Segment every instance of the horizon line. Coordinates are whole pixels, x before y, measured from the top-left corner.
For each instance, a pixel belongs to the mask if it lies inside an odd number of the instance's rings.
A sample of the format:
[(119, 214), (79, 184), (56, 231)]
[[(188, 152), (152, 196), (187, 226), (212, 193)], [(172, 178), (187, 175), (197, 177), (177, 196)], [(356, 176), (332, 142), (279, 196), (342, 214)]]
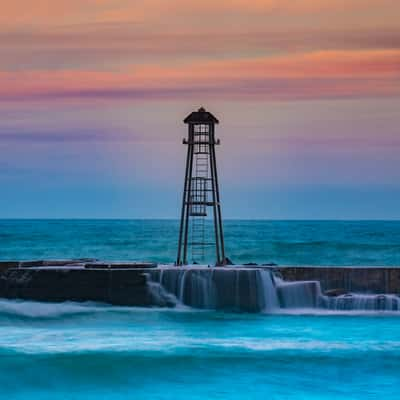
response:
[[(180, 221), (179, 217), (172, 218), (170, 217), (146, 217), (138, 218), (124, 217), (120, 218), (106, 217), (36, 217), (0, 217), (0, 221), (36, 221), (40, 220), (55, 221), (69, 220), (74, 221), (91, 221), (145, 221)], [(278, 221), (286, 222), (295, 221), (300, 222), (304, 221), (327, 222), (380, 222), (400, 222), (400, 217), (398, 218), (322, 218), (224, 218), (223, 221)]]

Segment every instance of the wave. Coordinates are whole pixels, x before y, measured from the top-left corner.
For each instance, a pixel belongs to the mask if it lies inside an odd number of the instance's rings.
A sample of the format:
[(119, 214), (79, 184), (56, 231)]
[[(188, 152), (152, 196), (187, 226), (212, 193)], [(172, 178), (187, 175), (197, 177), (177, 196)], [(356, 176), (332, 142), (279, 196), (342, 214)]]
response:
[(367, 242), (363, 243), (357, 242), (351, 242), (327, 241), (316, 240), (314, 241), (299, 241), (295, 242), (283, 241), (274, 241), (270, 243), (275, 249), (284, 250), (290, 250), (314, 248), (323, 249), (326, 251), (333, 249), (339, 250), (354, 251), (366, 251), (364, 250), (373, 251), (377, 250), (384, 251), (382, 250), (391, 251), (397, 251), (400, 249), (400, 245), (396, 243), (375, 243)]
[(213, 312), (210, 310), (204, 310), (196, 309), (177, 303), (174, 308), (170, 308), (155, 306), (150, 307), (118, 306), (106, 303), (94, 302), (90, 301), (84, 302), (77, 302), (69, 301), (56, 303), (16, 299), (0, 299), (0, 321), (3, 319), (19, 319), (32, 321), (37, 320), (63, 320), (78, 317), (96, 316), (100, 317), (115, 316), (129, 316), (133, 314), (160, 313), (164, 314), (173, 313), (190, 313), (203, 314)]
[[(57, 303), (32, 301), (26, 300), (16, 300), (0, 299), (0, 321), (5, 319), (50, 320), (64, 320), (79, 317), (91, 316), (105, 317), (113, 315), (126, 315), (154, 312), (161, 313), (178, 313), (197, 314), (196, 318), (201, 319), (200, 315), (203, 314), (204, 318), (209, 319), (211, 314), (215, 316), (223, 315), (226, 320), (239, 318), (240, 315), (241, 319), (247, 313), (232, 313), (206, 309), (200, 309), (189, 307), (178, 302), (174, 308), (156, 307), (143, 307), (117, 306), (104, 303), (90, 302), (74, 302), (70, 301)], [(304, 315), (324, 317), (336, 316), (385, 317), (399, 316), (399, 311), (369, 310), (361, 310), (331, 309), (301, 307), (297, 308), (280, 308), (264, 311), (263, 316), (273, 315), (277, 316), (282, 315)]]
[[(28, 319), (63, 319), (78, 316), (94, 315), (117, 314), (142, 313), (149, 312), (149, 308), (140, 307), (116, 306), (105, 303), (91, 302), (74, 302), (70, 301), (57, 303), (33, 301), (27, 300), (14, 300), (0, 299), (0, 320), (2, 317)], [(150, 310), (161, 312), (171, 312), (172, 310), (167, 308), (151, 307)], [(174, 309), (175, 311), (189, 311), (189, 307), (181, 306)]]
[(103, 332), (94, 342), (90, 342), (84, 333), (79, 342), (67, 341), (55, 344), (48, 341), (43, 341), (34, 345), (30, 343), (20, 343), (0, 348), (0, 359), (6, 356), (28, 355), (55, 358), (69, 357), (76, 358), (83, 357), (132, 358), (143, 357), (162, 358), (169, 357), (184, 358), (188, 357), (203, 358), (239, 358), (271, 356), (275, 354), (295, 354), (299, 357), (314, 357), (318, 354), (322, 357), (365, 357), (366, 353), (370, 357), (379, 357), (383, 355), (396, 356), (400, 361), (400, 341), (363, 340), (358, 342), (333, 340), (279, 339), (253, 337), (217, 338), (195, 338), (186, 336), (177, 338), (173, 335), (165, 338), (157, 337), (156, 341), (151, 338), (129, 336), (123, 333), (117, 337), (110, 338)]
[(157, 363), (169, 362), (173, 365), (174, 359), (178, 364), (188, 360), (207, 360), (211, 363), (215, 360), (236, 361), (241, 362), (247, 360), (272, 360), (281, 359), (285, 361), (294, 357), (299, 363), (309, 360), (329, 360), (333, 362), (345, 360), (354, 364), (363, 363), (367, 357), (370, 362), (377, 360), (393, 361), (400, 369), (400, 346), (398, 342), (361, 342), (357, 344), (338, 342), (282, 340), (266, 341), (260, 343), (255, 339), (246, 344), (247, 340), (238, 338), (233, 341), (221, 341), (221, 343), (206, 343), (194, 345), (187, 345), (183, 342), (180, 346), (166, 347), (164, 342), (157, 349), (155, 345), (151, 348), (147, 347), (121, 349), (107, 348), (73, 350), (66, 348), (55, 351), (50, 345), (47, 350), (35, 351), (30, 351), (22, 349), (14, 349), (0, 350), (0, 371), (7, 365), (20, 361), (23, 367), (27, 367), (28, 362), (45, 364), (50, 366), (70, 362), (75, 370), (81, 368), (90, 373), (84, 365), (90, 364), (95, 367), (103, 364), (105, 369), (112, 365), (114, 369), (122, 370), (126, 368), (129, 372), (136, 365), (151, 360), (157, 360)]
[(73, 302), (53, 303), (19, 300), (0, 300), (0, 316), (34, 318), (58, 318), (62, 317), (101, 312), (108, 311), (112, 307), (103, 304), (90, 302), (80, 303)]
[[(311, 315), (310, 324), (321, 323), (327, 327), (336, 322), (324, 319), (356, 315), (374, 317), (371, 321), (365, 320), (361, 321), (368, 329), (380, 322), (376, 318), (393, 315), (393, 313), (360, 311), (342, 311), (307, 309), (280, 310), (279, 314), (261, 314), (229, 313), (206, 310), (196, 310), (186, 307), (180, 309), (119, 307), (95, 303), (48, 303), (14, 300), (0, 300), (0, 326), (6, 334), (0, 335), (0, 358), (9, 354), (80, 354), (113, 353), (133, 357), (255, 357), (277, 353), (315, 354), (326, 355), (331, 354), (374, 353), (378, 356), (383, 353), (396, 354), (400, 358), (400, 342), (391, 338), (384, 338), (356, 341), (342, 340), (334, 337), (327, 331), (322, 339), (318, 337), (309, 337), (299, 332), (297, 337), (287, 336), (283, 330), (283, 336), (275, 336), (274, 325), (283, 326), (290, 331), (292, 324), (308, 323), (296, 318), (297, 315)], [(236, 331), (232, 337), (224, 334), (221, 338), (204, 334), (212, 326), (218, 327), (221, 335), (221, 325), (239, 327), (255, 325), (255, 330)], [(397, 325), (397, 318), (390, 318), (383, 324)]]

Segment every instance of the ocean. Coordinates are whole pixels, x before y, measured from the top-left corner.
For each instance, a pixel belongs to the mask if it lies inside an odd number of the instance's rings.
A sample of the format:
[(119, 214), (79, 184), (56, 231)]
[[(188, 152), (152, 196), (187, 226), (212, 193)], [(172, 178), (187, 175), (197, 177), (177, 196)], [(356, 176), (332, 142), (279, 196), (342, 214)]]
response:
[[(237, 313), (192, 309), (182, 306), (172, 309), (119, 307), (93, 303), (46, 303), (0, 299), (0, 399), (71, 400), (88, 400), (157, 399), (161, 400), (216, 399), (360, 399), (396, 399), (400, 385), (400, 314), (396, 312), (340, 311), (320, 310), (290, 310), (280, 313)], [(237, 263), (256, 262), (272, 262), (289, 265), (400, 265), (400, 222), (226, 221), (225, 227), (228, 256)], [(1, 220), (0, 225), (0, 259), (36, 259), (92, 257), (109, 260), (147, 260), (167, 263), (175, 261), (178, 221), (136, 220)]]
[(210, 311), (146, 309), (89, 304), (49, 304), (1, 300), (0, 305), (0, 398), (18, 400), (89, 400), (158, 399), (162, 400), (213, 399), (360, 399), (397, 399), (400, 385), (400, 317), (383, 314), (345, 314), (275, 315), (222, 313)]
[[(224, 224), (227, 256), (235, 263), (275, 263), (279, 265), (349, 265), (400, 266), (400, 221), (265, 221), (227, 220)], [(113, 261), (128, 260), (145, 260), (162, 263), (173, 263), (176, 257), (179, 223), (175, 220), (0, 220), (0, 260), (11, 260), (83, 258), (94, 258)], [(204, 262), (214, 262), (213, 248), (208, 249)], [(207, 228), (211, 233), (212, 227), (208, 220)]]

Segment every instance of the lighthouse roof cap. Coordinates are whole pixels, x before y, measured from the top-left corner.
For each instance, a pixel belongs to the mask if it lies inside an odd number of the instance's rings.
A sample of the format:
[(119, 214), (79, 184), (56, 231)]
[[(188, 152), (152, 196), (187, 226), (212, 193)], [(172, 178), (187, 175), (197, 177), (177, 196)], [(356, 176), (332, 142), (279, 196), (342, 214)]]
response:
[(184, 119), (184, 123), (189, 124), (210, 124), (208, 123), (218, 124), (219, 122), (217, 118), (211, 113), (205, 110), (206, 109), (202, 107), (195, 111), (190, 114)]

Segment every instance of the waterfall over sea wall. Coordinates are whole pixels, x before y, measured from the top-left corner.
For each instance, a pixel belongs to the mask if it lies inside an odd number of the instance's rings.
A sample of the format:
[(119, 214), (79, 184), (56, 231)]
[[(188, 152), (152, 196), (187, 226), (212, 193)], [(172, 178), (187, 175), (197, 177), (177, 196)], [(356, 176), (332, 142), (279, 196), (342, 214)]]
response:
[(382, 295), (360, 294), (347, 294), (334, 297), (322, 296), (321, 295), (319, 307), (337, 311), (348, 310), (355, 310), (378, 311), (400, 311), (400, 297), (395, 295), (381, 294)]
[(384, 294), (379, 295), (365, 294), (346, 294), (338, 296), (327, 296), (322, 293), (319, 281), (299, 281), (289, 282), (277, 277), (271, 269), (263, 268), (246, 268), (230, 267), (210, 268), (204, 267), (166, 268), (162, 267), (148, 272), (148, 285), (154, 304), (162, 306), (171, 306), (179, 304), (202, 309), (219, 309), (223, 310), (273, 313), (281, 310), (300, 309), (323, 309), (340, 311), (344, 310), (395, 311), (400, 311), (400, 296)]
[(258, 269), (212, 268), (161, 268), (157, 270), (149, 271), (151, 288), (155, 301), (164, 306), (172, 299), (168, 296), (174, 296), (177, 302), (191, 307), (209, 309), (220, 309), (256, 312), (276, 309), (279, 304), (272, 273), (267, 270)]
[(278, 278), (274, 279), (276, 284), (275, 289), (277, 292), (279, 300), (279, 306), (282, 308), (315, 308), (318, 304), (321, 293), (319, 281), (304, 281), (286, 282)]

